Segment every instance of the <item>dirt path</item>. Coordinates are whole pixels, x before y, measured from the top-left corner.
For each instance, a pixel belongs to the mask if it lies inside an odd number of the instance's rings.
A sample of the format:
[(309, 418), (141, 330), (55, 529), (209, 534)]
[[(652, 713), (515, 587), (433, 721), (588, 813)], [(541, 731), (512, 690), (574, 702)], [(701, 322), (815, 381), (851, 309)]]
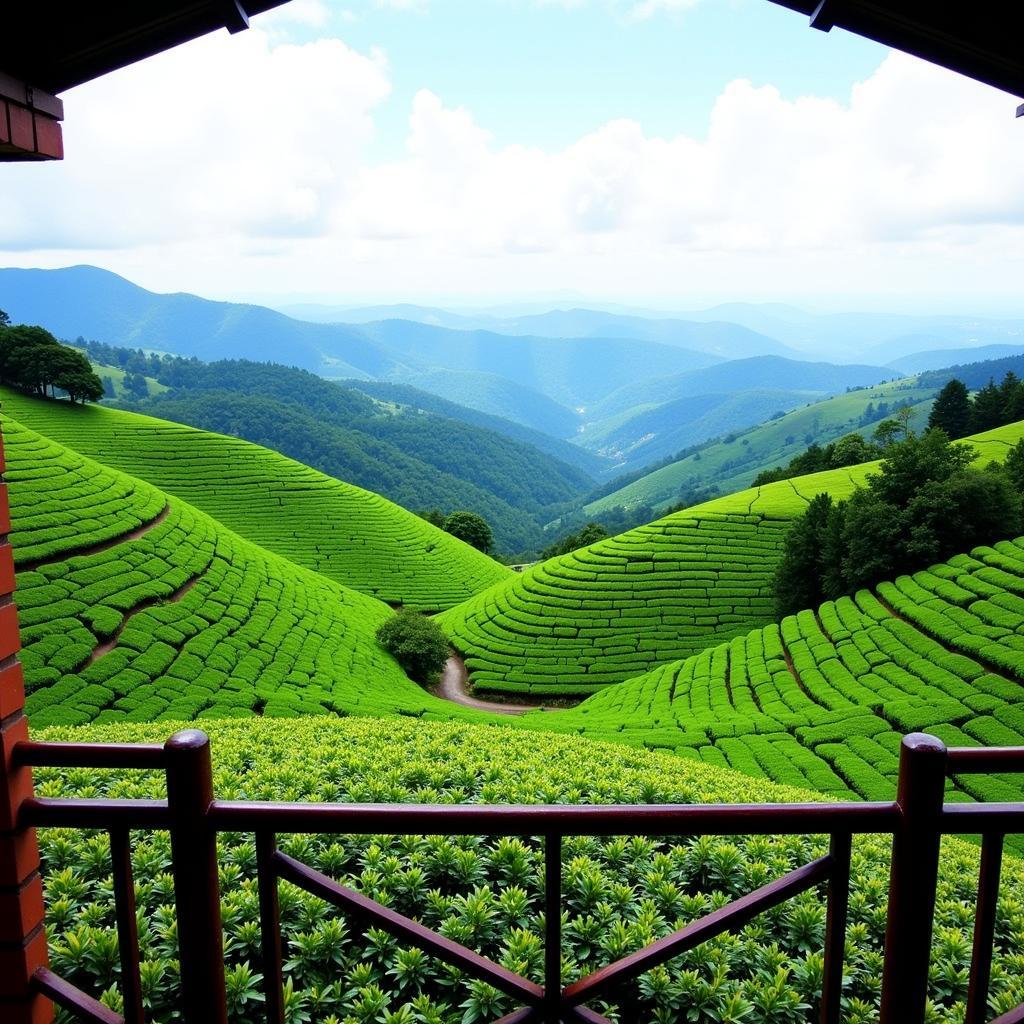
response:
[(138, 539), (156, 527), (166, 519), (171, 508), (168, 503), (159, 514), (151, 520), (128, 532), (107, 540), (85, 547), (70, 550), (39, 560), (20, 564), (16, 567), (20, 571), (34, 570), (45, 564), (66, 560), (72, 557), (87, 556), (97, 554), (110, 549), (126, 542)]
[(520, 715), (536, 709), (539, 705), (527, 705), (486, 701), (471, 696), (468, 687), (468, 674), (463, 659), (454, 653), (447, 662), (440, 681), (432, 690), (434, 695), (460, 705), (481, 710), (508, 715)]

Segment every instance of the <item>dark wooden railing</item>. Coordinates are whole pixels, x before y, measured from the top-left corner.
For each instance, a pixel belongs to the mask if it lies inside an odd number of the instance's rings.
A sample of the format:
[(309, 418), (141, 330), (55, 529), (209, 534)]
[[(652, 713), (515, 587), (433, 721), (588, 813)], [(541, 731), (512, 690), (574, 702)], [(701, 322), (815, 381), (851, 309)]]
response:
[[(31, 1004), (46, 999), (71, 1011), (79, 1020), (117, 1024), (142, 1024), (143, 1015), (129, 829), (170, 830), (180, 950), (181, 1007), (184, 1024), (225, 1024), (226, 1009), (216, 845), (218, 831), (252, 832), (256, 841), (267, 1024), (282, 1024), (284, 1016), (278, 882), (282, 878), (318, 896), (363, 925), (377, 927), (513, 997), (521, 1008), (501, 1018), (500, 1024), (569, 1021), (596, 1024), (608, 1020), (585, 1004), (614, 995), (621, 984), (815, 886), (827, 885), (821, 1024), (839, 1024), (852, 838), (856, 834), (889, 833), (893, 841), (881, 1005), (881, 1024), (920, 1024), (924, 1019), (941, 835), (982, 834), (981, 863), (966, 1023), (986, 1024), (1003, 836), (1024, 830), (1024, 804), (943, 804), (945, 780), (951, 774), (1024, 771), (1024, 749), (950, 749), (924, 733), (903, 739), (896, 798), (894, 802), (762, 805), (522, 806), (257, 803), (217, 801), (213, 792), (210, 744), (204, 732), (189, 730), (175, 734), (162, 746), (16, 742), (10, 753), (10, 774), (38, 765), (165, 770), (167, 800), (57, 799), (28, 796), (18, 806), (17, 825), (20, 835), (45, 826), (103, 829), (110, 833), (116, 913), (122, 968), (123, 1018), (28, 957), (21, 984)], [(790, 834), (829, 835), (829, 853), (563, 988), (561, 981), (561, 849), (564, 835), (623, 836)], [(277, 833), (310, 833), (529, 836), (544, 838), (545, 964), (542, 986), (340, 883), (276, 849)], [(1024, 1005), (998, 1018), (997, 1024), (1024, 1023)]]

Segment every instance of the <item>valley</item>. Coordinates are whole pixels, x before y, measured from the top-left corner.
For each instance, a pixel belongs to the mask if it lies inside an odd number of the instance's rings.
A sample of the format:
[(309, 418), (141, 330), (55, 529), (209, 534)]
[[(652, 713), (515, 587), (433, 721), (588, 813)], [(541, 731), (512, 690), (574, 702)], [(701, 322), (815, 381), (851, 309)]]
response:
[[(190, 722), (208, 729), (217, 744), (219, 791), (365, 801), (888, 801), (895, 786), (901, 736), (924, 730), (953, 746), (1024, 745), (1024, 536), (1006, 536), (781, 618), (774, 588), (791, 529), (819, 493), (839, 502), (861, 492), (908, 438), (925, 434), (944, 373), (873, 382), (881, 367), (802, 362), (772, 353), (716, 363), (608, 392), (604, 426), (569, 437), (544, 433), (391, 380), (332, 382), (294, 368), (240, 360), (206, 363), (101, 344), (91, 349), (119, 392), (94, 405), (0, 388), (27, 712), (39, 737), (144, 740)], [(627, 840), (566, 840), (567, 933), (577, 975), (715, 902), (725, 885), (744, 892), (768, 858), (778, 871), (818, 850), (810, 839)], [(498, 958), (537, 927), (536, 850), (529, 844), (378, 840), (286, 847), (455, 934), (473, 927), (475, 900), (501, 922), (474, 940)], [(430, 522), (428, 504), (447, 511), (456, 503), (491, 514), (503, 547), (518, 535), (539, 539), (582, 517), (634, 508), (641, 524), (516, 572)], [(858, 841), (849, 963), (859, 965), (851, 996), (872, 1007), (884, 919), (866, 908), (885, 882), (885, 842)], [(376, 636), (395, 608), (418, 609), (442, 626), (453, 652), (438, 683), (414, 683)], [(616, 487), (602, 447), (643, 428), (669, 450), (710, 410), (728, 427)], [(896, 423), (878, 460), (748, 486), (755, 477), (854, 435), (870, 442), (882, 422)], [(796, 978), (810, 962), (796, 922), (822, 927), (821, 905), (811, 896), (743, 946), (754, 958), (770, 955)], [(960, 934), (977, 848), (952, 841), (945, 856), (940, 918), (949, 934)], [(330, 997), (335, 1007), (364, 1005), (368, 962), (398, 972), (412, 953), (354, 944), (343, 968), (359, 987)], [(1024, 421), (1016, 420), (965, 438), (976, 469), (1019, 459)], [(689, 993), (687, 968), (657, 993), (644, 981), (615, 995), (625, 1013), (663, 1015)], [(948, 802), (1019, 800), (1019, 777), (958, 774), (948, 780)], [(440, 975), (426, 971), (417, 983), (419, 1004), (449, 1024)], [(734, 990), (761, 999), (767, 980), (737, 960), (724, 966)], [(696, 863), (709, 856), (737, 863), (733, 882), (713, 879)], [(55, 929), (58, 964), (77, 940), (72, 916)], [(145, 938), (149, 963), (167, 960), (160, 930)], [(80, 790), (40, 771), (40, 792)], [(495, 1013), (506, 1005), (481, 988), (470, 997)], [(319, 999), (312, 976), (295, 973), (305, 1000)], [(962, 996), (953, 991), (939, 1020), (954, 1022)], [(726, 403), (706, 387), (727, 384), (732, 363), (735, 387)], [(377, 1005), (401, 1005), (399, 990), (381, 986)], [(228, 968), (243, 977), (248, 960), (233, 951)], [(157, 857), (159, 846), (145, 839), (135, 858)], [(316, 935), (333, 926), (308, 907)], [(789, 379), (794, 391), (748, 388)], [(246, 847), (227, 844), (228, 856), (246, 864)], [(99, 975), (91, 968), (73, 967), (83, 985)], [(119, 792), (149, 793), (146, 777)], [(703, 487), (722, 496), (687, 503)], [(1012, 855), (1003, 869), (1014, 879), (1021, 869)], [(597, 914), (610, 938), (596, 941)], [(997, 962), (1016, 963), (1013, 946)]]

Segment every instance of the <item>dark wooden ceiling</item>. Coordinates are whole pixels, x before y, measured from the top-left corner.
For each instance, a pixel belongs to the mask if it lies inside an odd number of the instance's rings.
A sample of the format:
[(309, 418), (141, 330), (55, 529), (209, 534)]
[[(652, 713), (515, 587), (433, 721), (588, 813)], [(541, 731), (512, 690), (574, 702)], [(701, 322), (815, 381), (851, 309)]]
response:
[(809, 17), (814, 27), (827, 31), (833, 27), (844, 29), (912, 54), (1003, 90), (1019, 98), (1024, 98), (1024, 0), (855, 0), (771, 0), (778, 4)]
[(156, 0), (102, 0), (98, 2), (25, 0), (20, 3), (5, 4), (0, 12), (0, 71), (44, 91), (55, 94), (218, 29), (237, 31), (247, 27), (248, 17), (282, 5), (287, 0), (192, 0), (188, 2), (163, 2)]

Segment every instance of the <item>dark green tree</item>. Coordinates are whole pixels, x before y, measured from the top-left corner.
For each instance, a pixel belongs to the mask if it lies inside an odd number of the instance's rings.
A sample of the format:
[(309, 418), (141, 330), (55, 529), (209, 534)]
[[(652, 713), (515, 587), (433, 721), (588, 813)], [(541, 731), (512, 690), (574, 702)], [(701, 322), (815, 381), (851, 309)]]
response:
[(451, 513), (446, 517), (442, 526), (444, 531), (462, 540), (478, 550), (488, 554), (493, 546), (493, 534), (491, 528), (485, 519), (476, 513), (464, 510), (458, 510)]
[(928, 427), (942, 429), (951, 440), (963, 437), (971, 432), (972, 408), (967, 388), (961, 380), (953, 379), (948, 382), (939, 393), (934, 402), (929, 416)]
[(883, 500), (899, 508), (904, 508), (928, 481), (946, 479), (968, 466), (974, 458), (974, 451), (966, 444), (955, 444), (940, 430), (930, 430), (919, 436), (911, 436), (887, 449), (882, 461), (880, 472), (870, 480), (870, 489)]
[(831, 496), (822, 492), (811, 500), (805, 513), (793, 523), (786, 536), (781, 560), (775, 575), (774, 586), (777, 613), (780, 618), (808, 607), (816, 607), (824, 598), (823, 588), (824, 566), (822, 559), (830, 520), (834, 506)]
[(4, 310), (0, 309), (0, 328), (9, 327), (11, 322), (9, 316)]
[(906, 510), (907, 531), (906, 550), (908, 562), (912, 565), (926, 564), (946, 559), (957, 553), (1000, 538), (1017, 536), (1021, 531), (1022, 498), (1012, 484), (1009, 474), (996, 464), (983, 471), (965, 471), (957, 473), (945, 480), (927, 482), (912, 499)]
[(1024, 495), (1024, 439), (1017, 442), (1010, 450), (1004, 462), (1004, 469), (1013, 486), (1019, 494)]
[(375, 633), (378, 642), (395, 658), (410, 677), (422, 683), (429, 684), (434, 682), (448, 660), (450, 653), (447, 637), (437, 621), (411, 609), (402, 609), (382, 624)]
[(971, 431), (976, 433), (986, 431), (1002, 425), (1005, 399), (1001, 391), (990, 377), (989, 383), (975, 393), (972, 405), (972, 412)]

